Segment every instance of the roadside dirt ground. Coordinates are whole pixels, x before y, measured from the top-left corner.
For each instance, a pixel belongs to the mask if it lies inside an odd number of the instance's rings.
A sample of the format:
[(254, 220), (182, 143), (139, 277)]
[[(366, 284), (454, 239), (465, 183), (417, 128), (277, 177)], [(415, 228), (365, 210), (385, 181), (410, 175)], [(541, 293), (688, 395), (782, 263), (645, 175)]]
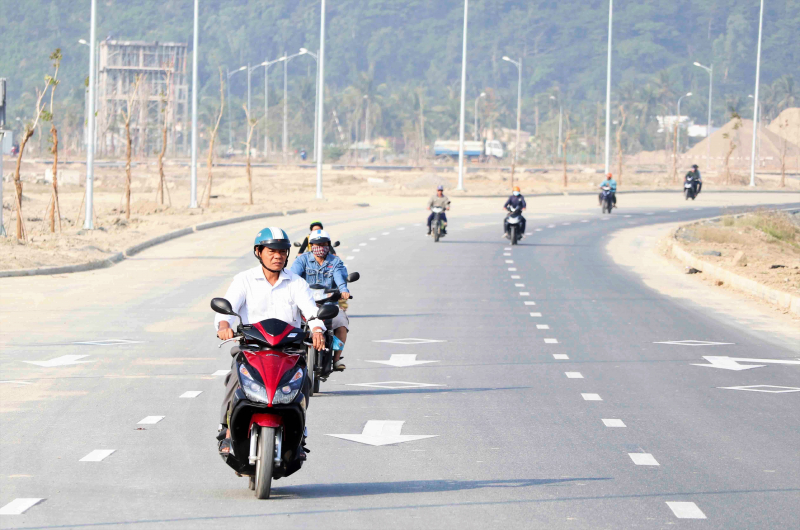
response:
[[(404, 206), (424, 208), (424, 199), (433, 194), (436, 186), (443, 185), (450, 197), (485, 196), (503, 196), (511, 190), (511, 173), (496, 167), (471, 165), (465, 179), (466, 192), (456, 192), (457, 175), (449, 165), (409, 171), (389, 171), (364, 168), (336, 170), (327, 165), (324, 174), (324, 200), (315, 200), (316, 174), (315, 169), (291, 167), (271, 168), (254, 167), (252, 172), (254, 205), (248, 204), (248, 185), (244, 166), (218, 166), (214, 167), (210, 206), (189, 210), (189, 172), (186, 166), (169, 165), (165, 167), (168, 195), (164, 205), (156, 202), (157, 166), (139, 161), (133, 169), (130, 219), (126, 219), (123, 204), (124, 168), (98, 166), (95, 171), (94, 206), (95, 231), (82, 231), (84, 188), (79, 184), (82, 166), (67, 164), (60, 168), (59, 200), (61, 213), (61, 232), (50, 234), (46, 214), (51, 195), (51, 185), (44, 180), (49, 164), (24, 161), (21, 172), (24, 184), (22, 205), (27, 242), (19, 242), (15, 237), (14, 187), (10, 179), (15, 161), (6, 156), (3, 203), (5, 228), (10, 237), (0, 238), (0, 271), (72, 264), (104, 259), (130, 246), (167, 232), (205, 222), (255, 213), (305, 209), (313, 213), (357, 208), (368, 203), (371, 207)], [(604, 177), (593, 168), (570, 167), (568, 188), (563, 188), (563, 172), (559, 167), (540, 172), (516, 171), (514, 184), (522, 187), (523, 193), (574, 192), (595, 190)], [(643, 189), (675, 190), (680, 186), (663, 173), (631, 173), (623, 177), (620, 191)], [(762, 189), (777, 189), (778, 176), (766, 175), (758, 180)], [(203, 191), (207, 176), (206, 167), (198, 167), (198, 197)], [(706, 190), (721, 189), (713, 176), (706, 176)], [(788, 179), (789, 189), (800, 190), (800, 181)], [(740, 186), (729, 186), (724, 189), (747, 189)]]

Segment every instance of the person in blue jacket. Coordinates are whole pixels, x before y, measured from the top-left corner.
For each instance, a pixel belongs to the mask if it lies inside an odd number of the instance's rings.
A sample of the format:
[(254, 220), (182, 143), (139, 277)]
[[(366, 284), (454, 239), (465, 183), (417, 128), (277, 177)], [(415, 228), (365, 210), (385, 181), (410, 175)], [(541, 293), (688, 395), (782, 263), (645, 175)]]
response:
[[(298, 256), (292, 265), (291, 271), (306, 280), (309, 285), (318, 284), (324, 285), (326, 289), (337, 288), (341, 293), (341, 300), (349, 300), (350, 294), (347, 285), (347, 270), (342, 260), (331, 252), (331, 240), (329, 235), (325, 230), (319, 229), (312, 231), (308, 238), (310, 251)], [(345, 311), (340, 308), (338, 315), (331, 321), (335, 336), (343, 343), (346, 342), (349, 326), (349, 319)], [(336, 350), (334, 354), (334, 370), (341, 371), (347, 368), (340, 359), (342, 350)]]

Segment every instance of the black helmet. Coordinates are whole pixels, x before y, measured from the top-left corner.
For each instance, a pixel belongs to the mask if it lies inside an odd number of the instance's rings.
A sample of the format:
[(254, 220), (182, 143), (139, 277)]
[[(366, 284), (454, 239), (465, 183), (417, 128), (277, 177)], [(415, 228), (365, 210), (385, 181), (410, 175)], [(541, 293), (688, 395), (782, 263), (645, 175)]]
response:
[(314, 230), (314, 226), (319, 226), (321, 230), (322, 229), (324, 228), (323, 224), (319, 221), (315, 221), (311, 223), (309, 227), (309, 231), (313, 231)]
[(693, 167), (691, 168), (695, 169), (699, 169), (699, 166), (696, 164), (695, 164), (691, 166)]

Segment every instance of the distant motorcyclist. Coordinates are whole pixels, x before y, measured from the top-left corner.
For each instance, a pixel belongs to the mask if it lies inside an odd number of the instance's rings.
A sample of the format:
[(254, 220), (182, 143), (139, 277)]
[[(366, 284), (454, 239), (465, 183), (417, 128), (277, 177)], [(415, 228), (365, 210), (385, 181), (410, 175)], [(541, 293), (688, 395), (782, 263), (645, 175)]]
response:
[[(524, 196), (522, 195), (519, 187), (515, 186), (513, 189), (512, 195), (508, 198), (503, 207), (505, 211), (509, 212), (509, 206), (511, 211), (521, 208), (522, 212), (526, 210), (526, 202)], [(520, 214), (520, 221), (519, 236), (521, 240), (524, 237), (526, 225), (526, 219)], [(504, 238), (509, 238), (508, 229), (507, 216), (504, 222)]]
[[(446, 234), (447, 219), (445, 212), (450, 209), (450, 200), (443, 194), (443, 186), (437, 186), (437, 191), (435, 196), (430, 198), (428, 205), (428, 210), (434, 207), (442, 208), (444, 211), (439, 214), (444, 226), (442, 230), (442, 234)], [(427, 235), (431, 236), (431, 224), (435, 214), (431, 212), (427, 220)]]
[[(616, 198), (617, 182), (613, 178), (612, 173), (607, 173), (606, 178), (600, 185), (601, 188), (608, 186), (610, 189), (613, 207), (616, 207)], [(602, 204), (603, 196), (601, 191), (598, 198), (600, 206)]]
[[(310, 224), (309, 231), (312, 232), (316, 230), (320, 230), (324, 229), (323, 224), (319, 221), (314, 221)], [(308, 250), (310, 250), (308, 245), (309, 237), (307, 235), (300, 246), (299, 254), (303, 254)], [(336, 254), (335, 250), (332, 245), (331, 245), (329, 250), (331, 254)]]
[(691, 171), (686, 173), (685, 180), (691, 179), (695, 187), (695, 196), (699, 194), (702, 188), (702, 179), (701, 175), (699, 171), (699, 165), (694, 164)]
[[(338, 257), (330, 253), (331, 243), (329, 234), (325, 231), (320, 229), (312, 232), (309, 236), (311, 252), (302, 254), (297, 257), (291, 268), (291, 272), (303, 278), (310, 284), (321, 284), (327, 289), (337, 288), (341, 293), (341, 300), (348, 300), (350, 295), (347, 285), (347, 270), (342, 260)], [(340, 310), (336, 317), (331, 321), (335, 336), (345, 344), (349, 327), (349, 318), (344, 310)], [(341, 350), (335, 350), (334, 357), (334, 370), (343, 371), (346, 367), (340, 360)]]
[[(296, 274), (286, 271), (285, 267), (290, 251), (291, 243), (285, 231), (276, 227), (269, 227), (260, 231), (255, 238), (253, 252), (260, 265), (237, 274), (224, 296), (230, 303), (234, 312), (241, 316), (242, 324), (256, 323), (271, 318), (278, 319), (298, 327), (302, 324), (300, 315), (305, 316), (312, 331), (312, 341), (316, 349), (324, 349), (325, 341), (323, 333), (326, 329), (324, 323), (316, 318), (318, 309), (308, 283)], [(228, 417), (230, 405), (239, 381), (234, 361), (233, 369), (226, 382), (226, 392), (221, 410), (220, 431), (218, 436), (220, 453), (230, 453), (230, 434), (228, 430)], [(217, 314), (215, 320), (218, 339), (227, 340), (234, 338), (233, 324), (237, 317)]]

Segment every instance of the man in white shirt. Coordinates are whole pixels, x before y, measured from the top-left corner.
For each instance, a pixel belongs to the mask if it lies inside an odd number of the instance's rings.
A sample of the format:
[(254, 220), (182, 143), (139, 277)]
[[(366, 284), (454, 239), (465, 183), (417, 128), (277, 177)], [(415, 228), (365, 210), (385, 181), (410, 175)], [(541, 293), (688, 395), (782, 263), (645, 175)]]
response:
[[(316, 318), (318, 310), (311, 291), (306, 281), (297, 275), (284, 269), (288, 259), (291, 243), (285, 231), (276, 227), (268, 227), (258, 233), (254, 242), (254, 254), (261, 265), (236, 275), (225, 296), (236, 313), (241, 316), (243, 324), (252, 324), (272, 317), (300, 327), (302, 313), (309, 321), (314, 347), (319, 350), (324, 348), (325, 344), (323, 333), (325, 326), (323, 322)], [(233, 370), (226, 382), (226, 392), (221, 411), (220, 452), (230, 452), (229, 434), (227, 430), (229, 407), (238, 383), (238, 378)], [(232, 325), (239, 319), (235, 317), (217, 314), (215, 321), (218, 338), (225, 341), (234, 337)]]

